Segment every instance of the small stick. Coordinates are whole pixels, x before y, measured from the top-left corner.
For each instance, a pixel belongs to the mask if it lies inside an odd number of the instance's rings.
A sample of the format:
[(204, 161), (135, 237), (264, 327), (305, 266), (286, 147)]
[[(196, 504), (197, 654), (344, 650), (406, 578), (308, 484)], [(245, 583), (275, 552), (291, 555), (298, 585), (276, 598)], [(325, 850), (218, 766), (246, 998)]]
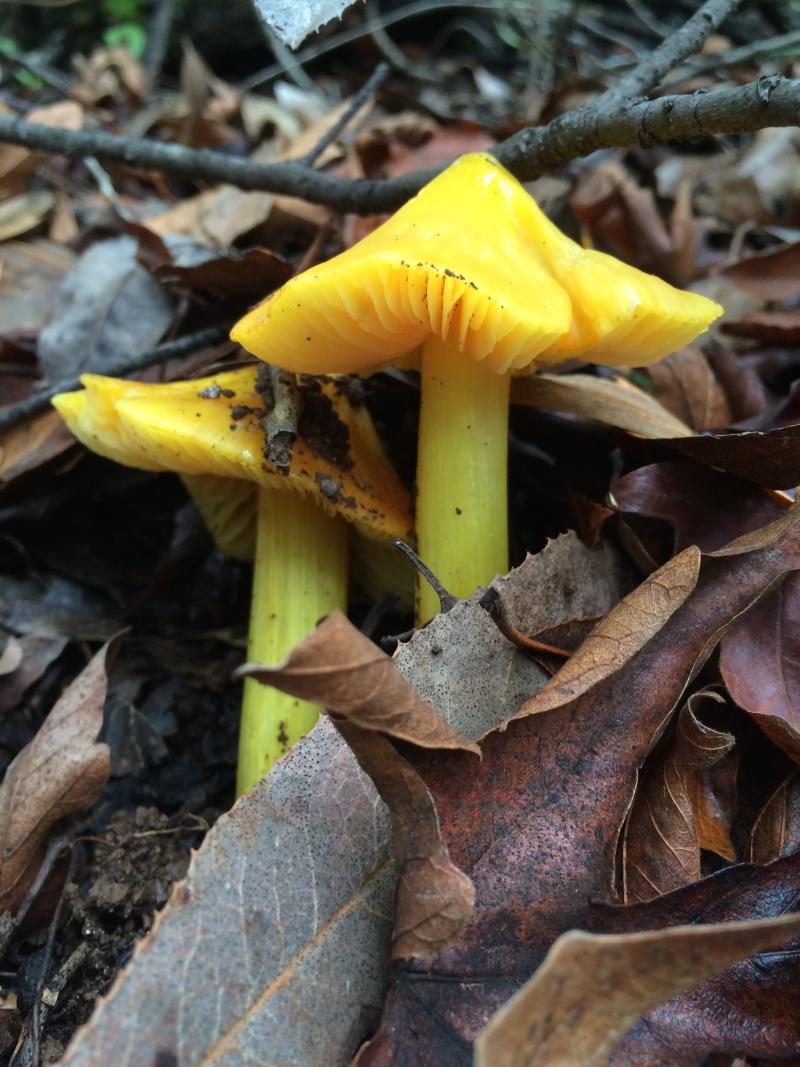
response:
[(458, 603), (458, 598), (451, 594), (437, 577), (420, 558), (411, 546), (399, 539), (395, 539), (390, 543), (402, 552), (431, 586), (438, 596), (442, 613), (447, 612)]
[(297, 161), (306, 166), (312, 166), (328, 146), (335, 142), (347, 126), (384, 81), (390, 70), (389, 65), (381, 62), (375, 69), (370, 77), (353, 97), (348, 107), (339, 118), (308, 152)]
[(263, 368), (260, 382), (257, 386), (258, 391), (271, 394), (272, 407), (264, 417), (263, 422), (265, 433), (264, 455), (267, 460), (279, 468), (282, 473), (288, 474), (292, 459), (293, 445), (298, 433), (298, 425), (302, 410), (302, 400), (293, 374), (276, 366), (270, 364)]
[(290, 79), (302, 90), (322, 96), (321, 92), (303, 68), (300, 61), (267, 24), (262, 24), (267, 41), (281, 67), (286, 75)]
[(147, 40), (143, 62), (147, 72), (148, 88), (151, 88), (161, 72), (167, 52), (171, 33), (176, 11), (176, 0), (158, 0), (153, 6), (148, 25)]
[[(546, 171), (603, 148), (626, 147), (636, 143), (649, 146), (666, 141), (694, 140), (703, 135), (740, 134), (769, 127), (796, 126), (800, 97), (800, 80), (773, 76), (730, 88), (660, 97), (650, 100), (602, 101), (566, 112), (542, 127), (525, 127), (494, 147), (492, 154), (522, 181), (530, 181)], [(0, 141), (84, 159), (86, 155), (198, 180), (220, 181), (246, 189), (260, 189), (323, 204), (339, 211), (368, 215), (396, 209), (440, 172), (441, 166), (386, 179), (348, 179), (289, 160), (269, 164), (208, 149), (194, 149), (153, 139), (120, 136), (97, 130), (64, 130), (0, 114)]]
[[(29, 1061), (33, 1067), (39, 1067), (40, 1060), (39, 1051), (41, 1032), (41, 1027), (49, 1012), (52, 1003), (43, 1008), (43, 994), (53, 952), (57, 930), (63, 910), (66, 888), (74, 873), (77, 860), (77, 854), (74, 846), (71, 850), (69, 863), (59, 898), (50, 923), (45, 950), (37, 983), (32, 1015), (30, 1035), (31, 1049)], [(69, 970), (64, 981), (68, 979), (73, 970)], [(56, 997), (59, 990), (55, 980), (52, 984), (56, 986)], [(88, 953), (88, 944), (84, 949)], [(25, 1045), (21, 1051), (24, 1055)], [(69, 959), (64, 966), (70, 963)]]
[(605, 109), (631, 99), (639, 99), (659, 84), (668, 73), (689, 56), (700, 50), (705, 42), (731, 12), (739, 6), (741, 0), (707, 0), (682, 26), (668, 37), (654, 50), (637, 64), (635, 68), (618, 80), (593, 103), (593, 107)]
[[(229, 326), (214, 326), (202, 329), (175, 341), (165, 343), (150, 351), (123, 361), (113, 363), (103, 369), (104, 373), (118, 377), (126, 377), (135, 372), (176, 357), (188, 355), (205, 347), (216, 344), (227, 336)], [(0, 433), (48, 409), (54, 396), (61, 392), (76, 390), (81, 388), (80, 376), (73, 376), (38, 391), (19, 402), (0, 409)]]

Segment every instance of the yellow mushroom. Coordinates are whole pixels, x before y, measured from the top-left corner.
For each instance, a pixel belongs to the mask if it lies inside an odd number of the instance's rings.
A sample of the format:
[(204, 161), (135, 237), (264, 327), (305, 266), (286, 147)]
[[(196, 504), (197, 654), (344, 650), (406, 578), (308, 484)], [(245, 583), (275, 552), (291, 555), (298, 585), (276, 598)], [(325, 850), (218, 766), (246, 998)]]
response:
[[(231, 336), (252, 354), (293, 371), (329, 374), (372, 370), (421, 347), (421, 401), (417, 479), (417, 543), (421, 557), (452, 593), (465, 597), (507, 567), (507, 441), (509, 376), (537, 362), (554, 362), (573, 355), (590, 361), (639, 366), (652, 363), (692, 340), (722, 312), (716, 304), (573, 242), (548, 220), (522, 185), (489, 155), (469, 154), (456, 161), (380, 227), (342, 254), (292, 279), (239, 321)], [(424, 582), (418, 588), (418, 616), (423, 622), (437, 610), (435, 595)]]
[[(255, 557), (248, 657), (257, 662), (276, 662), (327, 613), (347, 607), (347, 530), (350, 523), (368, 539), (410, 538), (412, 525), (410, 497), (387, 460), (367, 410), (353, 405), (336, 383), (306, 379), (300, 384), (304, 407), (289, 469), (284, 474), (264, 457), (264, 398), (256, 389), (257, 367), (249, 367), (200, 380), (150, 385), (91, 375), (83, 377), (84, 390), (58, 395), (53, 402), (77, 438), (92, 450), (131, 467), (180, 473), (192, 494), (203, 517), (221, 548), (240, 558)], [(240, 793), (249, 789), (297, 738), (312, 728), (320, 709), (247, 680), (243, 703), (237, 788)]]

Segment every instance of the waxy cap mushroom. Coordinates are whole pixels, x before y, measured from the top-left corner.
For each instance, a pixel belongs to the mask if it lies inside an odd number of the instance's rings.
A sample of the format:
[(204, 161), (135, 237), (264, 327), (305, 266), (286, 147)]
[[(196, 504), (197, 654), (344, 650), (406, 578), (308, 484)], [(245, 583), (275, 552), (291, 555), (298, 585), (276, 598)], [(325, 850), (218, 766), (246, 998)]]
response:
[(706, 297), (681, 291), (604, 253), (585, 249), (562, 233), (544, 214), (524, 187), (492, 157), (476, 153), (462, 156), (378, 228), (342, 254), (295, 277), (242, 318), (233, 329), (231, 337), (260, 359), (275, 361), (289, 370), (318, 374), (345, 373), (367, 370), (409, 353), (431, 336), (450, 341), (466, 357), (486, 361), (497, 373), (524, 368), (537, 359), (555, 360), (577, 355), (589, 361), (641, 366), (656, 361), (692, 340), (723, 311)]
[[(263, 457), (265, 400), (256, 387), (258, 368), (249, 367), (201, 380), (150, 385), (86, 375), (82, 391), (58, 395), (53, 402), (77, 437), (92, 450), (135, 468), (176, 472), (182, 475), (213, 535), (222, 548), (240, 557), (255, 555), (253, 594), (248, 656), (251, 661), (276, 662), (326, 614), (347, 607), (348, 522), (366, 539), (409, 538), (412, 524), (410, 496), (389, 464), (366, 409), (352, 403), (337, 383), (305, 379), (299, 384), (304, 403), (289, 469), (285, 472)], [(294, 741), (314, 725), (319, 709), (248, 680), (245, 684), (237, 787), (240, 793), (250, 788)]]
[[(417, 540), (421, 557), (452, 593), (465, 597), (507, 567), (507, 434), (509, 373), (576, 355), (590, 361), (639, 366), (654, 362), (697, 337), (722, 311), (717, 304), (571, 241), (548, 220), (522, 185), (489, 155), (470, 154), (455, 162), (378, 228), (344, 253), (290, 280), (237, 323), (231, 336), (251, 353), (296, 372), (327, 373), (363, 372), (391, 362), (421, 346), (421, 400), (417, 486)], [(418, 615), (424, 622), (437, 608), (431, 590), (418, 586)]]
[(289, 469), (285, 474), (265, 457), (262, 418), (266, 411), (263, 395), (256, 390), (257, 367), (253, 366), (202, 379), (161, 384), (134, 383), (92, 374), (82, 376), (83, 390), (58, 395), (53, 402), (75, 436), (91, 450), (123, 464), (145, 470), (170, 471), (185, 475), (244, 480), (266, 488), (292, 491), (314, 498), (321, 509), (356, 525), (367, 537), (410, 539), (412, 529), (410, 496), (389, 463), (366, 408), (352, 405), (338, 384), (310, 379), (300, 384), (305, 408)]

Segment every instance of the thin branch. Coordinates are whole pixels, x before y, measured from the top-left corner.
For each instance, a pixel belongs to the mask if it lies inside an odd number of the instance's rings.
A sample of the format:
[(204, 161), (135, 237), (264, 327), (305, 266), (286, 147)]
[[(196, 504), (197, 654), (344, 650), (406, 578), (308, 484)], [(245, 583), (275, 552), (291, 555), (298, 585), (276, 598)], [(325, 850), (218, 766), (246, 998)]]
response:
[[(794, 126), (800, 121), (800, 80), (771, 76), (735, 88), (671, 96), (610, 108), (594, 105), (568, 112), (543, 127), (525, 128), (495, 148), (493, 154), (521, 180), (531, 180), (546, 171), (603, 148), (626, 147), (636, 143), (647, 146), (671, 140), (692, 140), (706, 135), (739, 134), (767, 127)], [(223, 182), (247, 189), (258, 189), (296, 197), (341, 211), (367, 215), (396, 209), (443, 168), (435, 168), (385, 180), (351, 180), (313, 170), (295, 161), (264, 164), (206, 149), (195, 150), (147, 139), (120, 137), (100, 131), (70, 131), (0, 115), (0, 140), (36, 149), (78, 157), (89, 155), (189, 178)]]
[(689, 56), (700, 50), (707, 39), (742, 0), (708, 0), (676, 31), (666, 39), (636, 67), (621, 78), (598, 98), (594, 106), (600, 108), (621, 104), (629, 100), (637, 100), (660, 83), (667, 73)]
[(267, 42), (286, 76), (304, 91), (318, 97), (323, 95), (317, 86), (303, 68), (300, 61), (267, 24), (263, 21), (262, 28)]
[(410, 77), (429, 83), (437, 83), (440, 79), (438, 74), (428, 64), (416, 63), (410, 60), (389, 35), (384, 23), (382, 14), (379, 9), (378, 0), (366, 0), (368, 25), (372, 41), (392, 68), (405, 74)]
[(720, 71), (735, 65), (792, 55), (795, 55), (800, 44), (800, 30), (793, 31), (729, 50), (723, 53), (692, 59), (682, 68), (672, 73), (663, 83), (667, 86), (675, 86), (695, 76)]
[[(175, 341), (165, 343), (148, 352), (124, 361), (113, 362), (103, 369), (105, 374), (124, 378), (138, 371), (170, 359), (191, 354), (201, 349), (218, 343), (227, 336), (229, 326), (213, 326), (195, 332)], [(77, 390), (81, 388), (80, 376), (74, 376), (40, 390), (19, 402), (0, 409), (0, 433), (44, 411), (49, 407), (54, 396), (61, 392)]]
[(146, 46), (143, 60), (147, 75), (148, 88), (152, 86), (160, 74), (166, 57), (177, 6), (176, 0), (156, 0), (149, 20)]
[(438, 578), (422, 560), (412, 547), (400, 539), (395, 539), (390, 542), (392, 546), (400, 550), (412, 564), (420, 575), (427, 581), (439, 598), (441, 613), (447, 612), (458, 603), (458, 598), (449, 592)]
[(495, 154), (523, 181), (537, 177), (546, 170), (560, 166), (573, 159), (584, 157), (601, 148), (625, 147), (637, 143), (645, 147), (673, 140), (691, 140), (710, 135), (746, 133), (767, 127), (796, 126), (800, 118), (800, 80), (771, 75), (737, 88), (662, 97), (607, 111), (589, 107), (567, 113), (544, 127), (522, 130), (503, 143)]
[(3, 48), (0, 52), (0, 62), (5, 60), (11, 65), (15, 64), (25, 69), (61, 95), (70, 96), (72, 89), (71, 80), (59, 71), (33, 56), (22, 52), (16, 48), (12, 41), (6, 39)]
[(387, 63), (380, 63), (369, 78), (353, 97), (350, 104), (340, 117), (312, 148), (307, 154), (297, 160), (308, 168), (312, 166), (330, 144), (334, 143), (343, 131), (358, 113), (362, 107), (374, 94), (385, 79), (390, 69)]

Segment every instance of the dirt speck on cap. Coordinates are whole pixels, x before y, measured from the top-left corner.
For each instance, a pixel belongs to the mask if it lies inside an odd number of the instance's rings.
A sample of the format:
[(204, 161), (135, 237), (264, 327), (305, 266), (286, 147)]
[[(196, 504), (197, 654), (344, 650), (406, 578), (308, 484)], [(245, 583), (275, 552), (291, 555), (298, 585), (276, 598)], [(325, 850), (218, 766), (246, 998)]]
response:
[(333, 502), (337, 502), (340, 498), (341, 492), (341, 487), (337, 481), (322, 472), (318, 472), (315, 476), (315, 480), (324, 496)]

